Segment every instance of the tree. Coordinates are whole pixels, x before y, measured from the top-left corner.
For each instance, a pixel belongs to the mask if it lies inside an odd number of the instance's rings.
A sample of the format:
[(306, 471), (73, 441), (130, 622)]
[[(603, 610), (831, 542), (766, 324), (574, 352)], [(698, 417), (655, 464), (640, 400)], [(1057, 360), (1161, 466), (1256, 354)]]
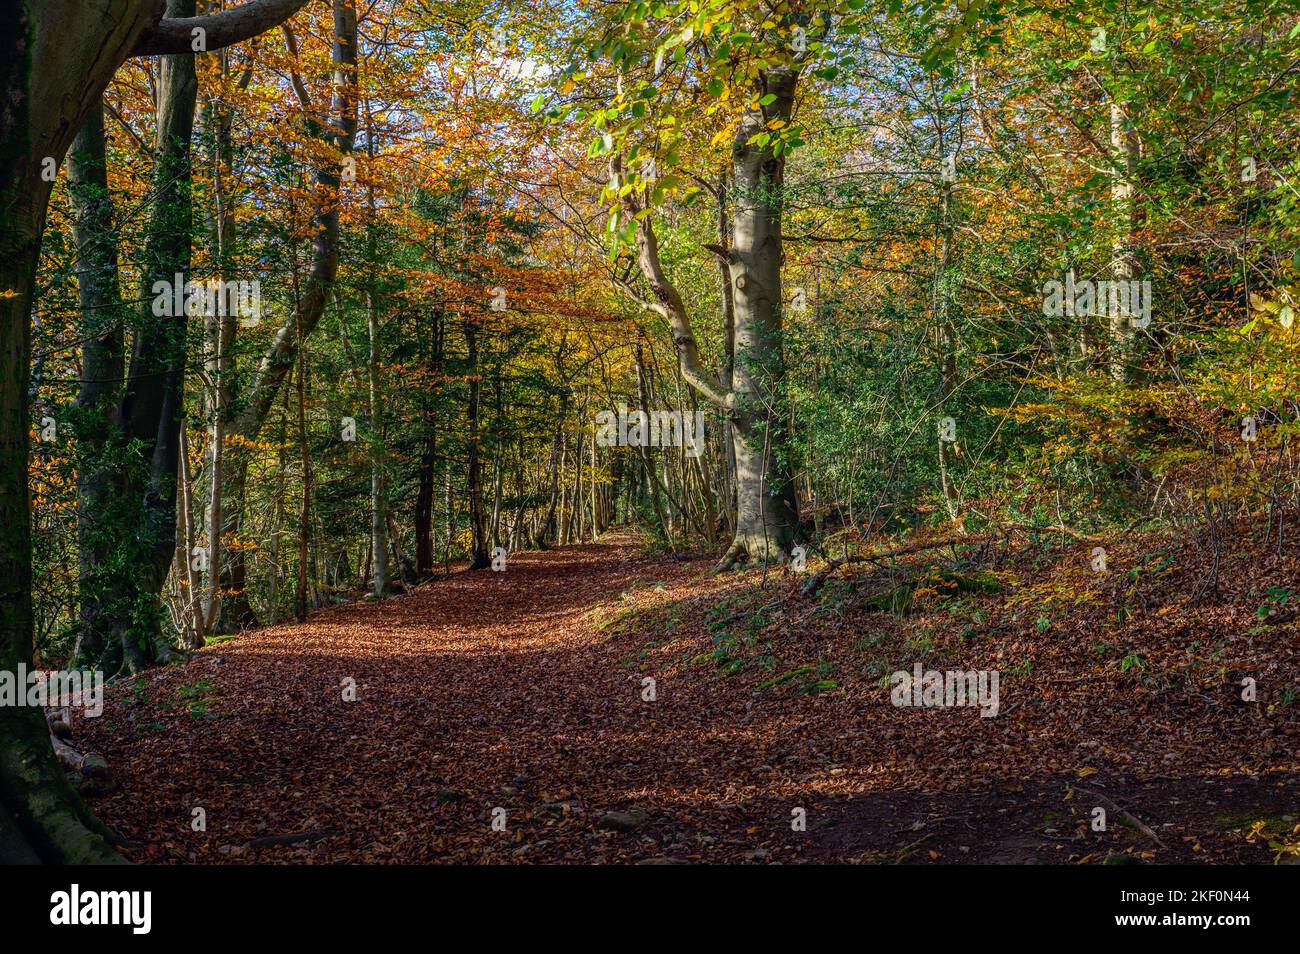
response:
[[(617, 244), (629, 248), (648, 294), (624, 279), (617, 283), (643, 307), (668, 322), (683, 378), (704, 398), (725, 412), (732, 427), (737, 518), (733, 538), (717, 567), (787, 561), (798, 533), (798, 511), (786, 448), (785, 369), (783, 351), (784, 181), (787, 156), (802, 143), (793, 116), (801, 77), (823, 51), (835, 8), (785, 6), (775, 15), (751, 4), (717, 0), (711, 3), (669, 4), (655, 17), (644, 3), (625, 7), (619, 25), (605, 29), (595, 49), (608, 56), (617, 71), (618, 94), (608, 107), (587, 114), (601, 139), (592, 146), (591, 155), (608, 155), (609, 183), (605, 193), (614, 206), (610, 224)], [(729, 202), (733, 204), (729, 247), (707, 245), (719, 258), (729, 286), (728, 318), (735, 317), (726, 351), (732, 358), (728, 382), (704, 366), (685, 300), (664, 267), (655, 221), (657, 207), (675, 193), (689, 200), (698, 190), (685, 189), (678, 168), (688, 114), (727, 119), (729, 110), (737, 110), (730, 136)], [(585, 74), (571, 69), (568, 89)], [(712, 139), (715, 144), (726, 138), (726, 127)]]
[[(0, 42), (0, 83), (5, 103), (0, 109), (0, 363), (0, 669), (12, 671), (32, 664), (31, 517), (28, 485), (30, 348), (29, 315), (52, 178), (41, 173), (65, 155), (118, 66), (133, 55), (190, 53), (194, 30), (203, 30), (208, 49), (215, 49), (252, 37), (294, 14), (307, 0), (258, 0), (211, 16), (163, 20), (163, 4), (157, 0), (83, 2), (79, 0), (44, 0), (40, 3), (11, 3), (10, 28)], [(65, 779), (55, 759), (43, 713), (38, 708), (19, 706), (0, 710), (0, 860), (95, 863), (121, 860), (108, 844), (109, 832), (93, 818)]]

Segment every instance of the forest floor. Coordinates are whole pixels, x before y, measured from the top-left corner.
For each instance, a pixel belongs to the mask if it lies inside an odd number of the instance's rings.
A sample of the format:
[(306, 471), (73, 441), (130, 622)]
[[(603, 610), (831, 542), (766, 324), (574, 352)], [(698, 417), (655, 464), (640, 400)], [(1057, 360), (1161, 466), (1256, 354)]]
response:
[[(631, 536), (610, 535), (604, 543), (512, 555), (505, 572), (456, 572), (384, 602), (362, 601), (318, 611), (308, 622), (260, 629), (204, 649), (187, 661), (110, 687), (102, 717), (76, 720), (73, 741), (106, 755), (120, 786), (90, 805), (130, 841), (129, 859), (153, 863), (506, 862), (1069, 863), (1273, 861), (1280, 847), (1300, 841), (1300, 649), (1291, 586), (1300, 587), (1300, 550), (1232, 534), (1218, 550), (1205, 537), (1136, 536), (1108, 547), (1109, 569), (1093, 573), (1084, 545), (982, 554), (977, 564), (940, 550), (889, 571), (847, 568), (811, 596), (800, 597), (802, 578), (782, 572), (706, 577), (710, 560), (650, 556)], [(987, 719), (975, 708), (900, 708), (890, 702), (889, 673), (926, 669), (1000, 670), (1000, 712)], [(1092, 830), (1097, 806), (1107, 806), (1107, 831)], [(1245, 677), (1256, 680), (1256, 702), (1240, 699)]]

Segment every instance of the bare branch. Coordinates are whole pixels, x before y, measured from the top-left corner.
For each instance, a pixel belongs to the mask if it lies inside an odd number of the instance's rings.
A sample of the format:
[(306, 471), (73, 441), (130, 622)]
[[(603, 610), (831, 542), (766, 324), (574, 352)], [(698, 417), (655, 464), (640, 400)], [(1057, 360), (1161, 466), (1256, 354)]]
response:
[(132, 56), (193, 53), (194, 29), (204, 30), (204, 52), (212, 51), (249, 39), (275, 27), (292, 16), (306, 4), (308, 0), (254, 0), (238, 7), (205, 16), (163, 19), (156, 26), (142, 34), (132, 51)]

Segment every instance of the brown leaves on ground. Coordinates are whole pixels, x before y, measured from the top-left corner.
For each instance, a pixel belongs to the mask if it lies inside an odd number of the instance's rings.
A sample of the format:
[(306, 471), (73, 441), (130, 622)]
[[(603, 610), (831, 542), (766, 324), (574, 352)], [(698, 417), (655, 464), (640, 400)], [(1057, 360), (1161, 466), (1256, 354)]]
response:
[[(511, 557), (506, 572), (458, 572), (401, 597), (322, 610), (308, 622), (254, 631), (111, 690), (100, 720), (77, 719), (77, 738), (107, 755), (122, 788), (91, 806), (131, 841), (130, 858), (143, 862), (916, 862), (1271, 861), (1300, 816), (1300, 686), (1296, 624), (1284, 615), (1299, 574), (1296, 553), (1231, 541), (1238, 550), (1150, 536), (1108, 546), (1108, 569), (1094, 572), (1086, 545), (989, 556), (969, 567), (935, 555), (889, 571), (866, 568), (801, 601), (798, 578), (785, 574), (704, 577), (711, 561), (646, 558), (632, 538)], [(889, 675), (919, 663), (929, 670), (999, 670), (1000, 713), (984, 719), (977, 708), (901, 708), (891, 704)], [(1070, 783), (1103, 796), (1132, 820), (1109, 813), (1105, 832), (1092, 830), (1095, 805)], [(1246, 678), (1256, 680), (1257, 701), (1240, 699)], [(207, 831), (192, 830), (198, 808)], [(793, 830), (802, 808), (808, 830)]]

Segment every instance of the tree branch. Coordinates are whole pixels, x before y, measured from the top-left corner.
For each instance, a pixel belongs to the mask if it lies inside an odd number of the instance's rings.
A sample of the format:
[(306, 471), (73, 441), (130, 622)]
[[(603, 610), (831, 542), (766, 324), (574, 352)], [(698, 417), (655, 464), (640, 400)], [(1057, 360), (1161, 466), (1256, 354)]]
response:
[(195, 28), (204, 30), (204, 52), (216, 50), (251, 38), (273, 28), (293, 15), (309, 0), (254, 0), (238, 7), (199, 17), (163, 19), (142, 34), (132, 51), (133, 56), (192, 53)]
[[(623, 212), (635, 221), (636, 260), (643, 278), (658, 302), (642, 303), (669, 322), (683, 377), (709, 402), (727, 410), (734, 405), (734, 397), (718, 377), (703, 367), (683, 299), (675, 286), (665, 273), (659, 255), (657, 238), (650, 217), (636, 218), (639, 211), (634, 193), (630, 192), (621, 199)], [(613, 181), (622, 182), (622, 157), (613, 156), (610, 163)]]

